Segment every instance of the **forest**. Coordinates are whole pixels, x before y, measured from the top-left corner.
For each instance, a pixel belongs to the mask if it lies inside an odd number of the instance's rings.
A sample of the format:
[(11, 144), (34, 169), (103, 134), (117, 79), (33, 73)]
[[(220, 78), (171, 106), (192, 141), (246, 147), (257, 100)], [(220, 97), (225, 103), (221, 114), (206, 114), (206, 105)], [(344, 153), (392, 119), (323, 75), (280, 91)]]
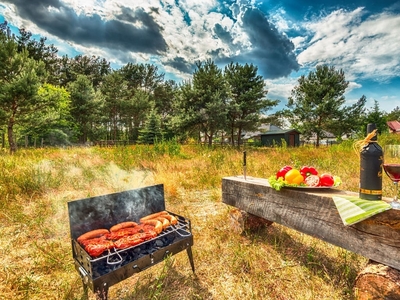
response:
[(210, 145), (214, 143), (227, 143), (240, 146), (244, 132), (255, 130), (264, 122), (283, 127), (289, 126), (300, 131), (305, 138), (317, 134), (317, 147), (325, 132), (332, 132), (339, 141), (344, 137), (353, 137), (358, 134), (364, 135), (366, 123), (376, 123), (380, 132), (387, 131), (386, 120), (400, 120), (400, 108), (395, 106), (392, 112), (381, 111), (377, 102), (369, 109), (365, 108), (366, 96), (362, 95), (358, 101), (350, 106), (346, 106), (344, 94), (349, 84), (342, 70), (336, 70), (334, 66), (319, 66), (309, 74), (298, 79), (298, 85), (292, 91), (285, 109), (268, 114), (281, 101), (267, 98), (268, 88), (256, 65), (231, 62), (222, 68), (210, 60), (196, 62), (196, 67), (191, 79), (180, 82), (169, 80), (153, 64), (138, 64), (130, 62), (117, 69), (112, 69), (110, 62), (100, 57), (81, 55), (71, 57), (58, 55), (58, 49), (53, 45), (48, 45), (46, 36), (35, 40), (27, 29), (19, 29), (19, 35), (11, 35), (6, 22), (0, 26), (0, 126), (2, 145), (13, 153), (20, 147), (64, 146), (73, 145), (92, 145), (99, 141), (123, 141), (130, 144), (152, 144), (156, 141), (168, 140), (201, 142)]

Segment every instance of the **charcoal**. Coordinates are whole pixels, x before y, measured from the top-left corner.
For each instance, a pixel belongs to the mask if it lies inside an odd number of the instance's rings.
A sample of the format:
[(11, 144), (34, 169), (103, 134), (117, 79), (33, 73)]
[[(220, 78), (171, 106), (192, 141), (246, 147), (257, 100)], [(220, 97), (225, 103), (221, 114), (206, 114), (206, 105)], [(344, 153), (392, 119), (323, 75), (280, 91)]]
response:
[(155, 246), (160, 248), (164, 246), (164, 242), (160, 239), (155, 242)]
[[(104, 254), (104, 258), (97, 260), (92, 263), (92, 268), (91, 272), (93, 279), (95, 279), (106, 274), (114, 271), (122, 267), (143, 257), (144, 256), (149, 255), (182, 239), (182, 237), (173, 230), (163, 234), (152, 240), (145, 242), (134, 247), (122, 250), (116, 250), (119, 254), (111, 252), (109, 255), (106, 251)], [(107, 254), (109, 256), (107, 259)]]

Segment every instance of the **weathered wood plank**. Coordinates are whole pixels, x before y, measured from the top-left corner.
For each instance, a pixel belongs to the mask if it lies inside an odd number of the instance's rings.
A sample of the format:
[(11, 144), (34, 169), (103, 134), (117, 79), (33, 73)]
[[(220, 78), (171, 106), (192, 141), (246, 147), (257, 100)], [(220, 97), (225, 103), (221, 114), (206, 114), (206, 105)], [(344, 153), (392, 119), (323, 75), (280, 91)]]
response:
[(226, 177), (222, 179), (222, 202), (255, 215), (307, 234), (356, 253), (388, 266), (400, 270), (400, 210), (390, 210), (379, 214), (366, 220), (351, 226), (344, 226), (332, 199), (333, 195), (356, 195), (355, 193), (333, 189), (319, 190), (305, 190), (284, 188), (279, 192), (270, 187), (266, 179), (247, 177), (247, 181), (242, 176)]

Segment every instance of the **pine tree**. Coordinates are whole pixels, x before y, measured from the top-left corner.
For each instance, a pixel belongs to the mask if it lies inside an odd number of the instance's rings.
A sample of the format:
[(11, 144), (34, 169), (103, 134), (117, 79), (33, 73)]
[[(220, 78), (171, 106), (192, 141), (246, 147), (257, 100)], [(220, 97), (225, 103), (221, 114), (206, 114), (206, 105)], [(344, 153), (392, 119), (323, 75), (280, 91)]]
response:
[(142, 130), (139, 131), (139, 142), (145, 144), (155, 144), (157, 141), (161, 141), (163, 136), (161, 129), (159, 117), (154, 109), (152, 109), (148, 118)]

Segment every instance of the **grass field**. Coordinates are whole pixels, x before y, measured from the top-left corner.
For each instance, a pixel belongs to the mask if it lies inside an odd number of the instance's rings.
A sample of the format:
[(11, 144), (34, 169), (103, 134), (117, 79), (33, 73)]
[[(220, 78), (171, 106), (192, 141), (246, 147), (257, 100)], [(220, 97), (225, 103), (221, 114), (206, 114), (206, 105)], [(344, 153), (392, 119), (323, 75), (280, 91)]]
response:
[[(186, 253), (182, 252), (110, 288), (109, 299), (242, 299), (353, 299), (353, 286), (356, 275), (365, 265), (368, 259), (276, 224), (263, 228), (256, 232), (234, 233), (229, 222), (231, 208), (221, 202), (221, 179), (226, 176), (242, 174), (242, 149), (218, 148), (213, 149), (197, 146), (183, 146), (173, 143), (164, 143), (153, 146), (135, 146), (111, 148), (95, 148), (45, 149), (21, 150), (11, 157), (4, 151), (0, 156), (0, 269), (0, 299), (83, 299), (82, 282), (73, 265), (69, 231), (67, 205), (68, 201), (162, 183), (164, 184), (167, 209), (191, 219), (194, 238), (193, 252), (196, 274), (192, 273)], [(341, 190), (358, 191), (359, 161), (350, 142), (329, 147), (271, 148), (247, 148), (247, 171), (249, 176), (267, 178), (288, 163), (294, 166), (312, 165), (322, 172), (329, 172), (342, 178)], [(385, 176), (383, 182), (383, 192), (386, 197), (393, 194), (393, 187)], [(400, 143), (399, 139), (390, 137), (390, 142)], [(89, 299), (95, 299), (94, 295), (89, 290)]]

